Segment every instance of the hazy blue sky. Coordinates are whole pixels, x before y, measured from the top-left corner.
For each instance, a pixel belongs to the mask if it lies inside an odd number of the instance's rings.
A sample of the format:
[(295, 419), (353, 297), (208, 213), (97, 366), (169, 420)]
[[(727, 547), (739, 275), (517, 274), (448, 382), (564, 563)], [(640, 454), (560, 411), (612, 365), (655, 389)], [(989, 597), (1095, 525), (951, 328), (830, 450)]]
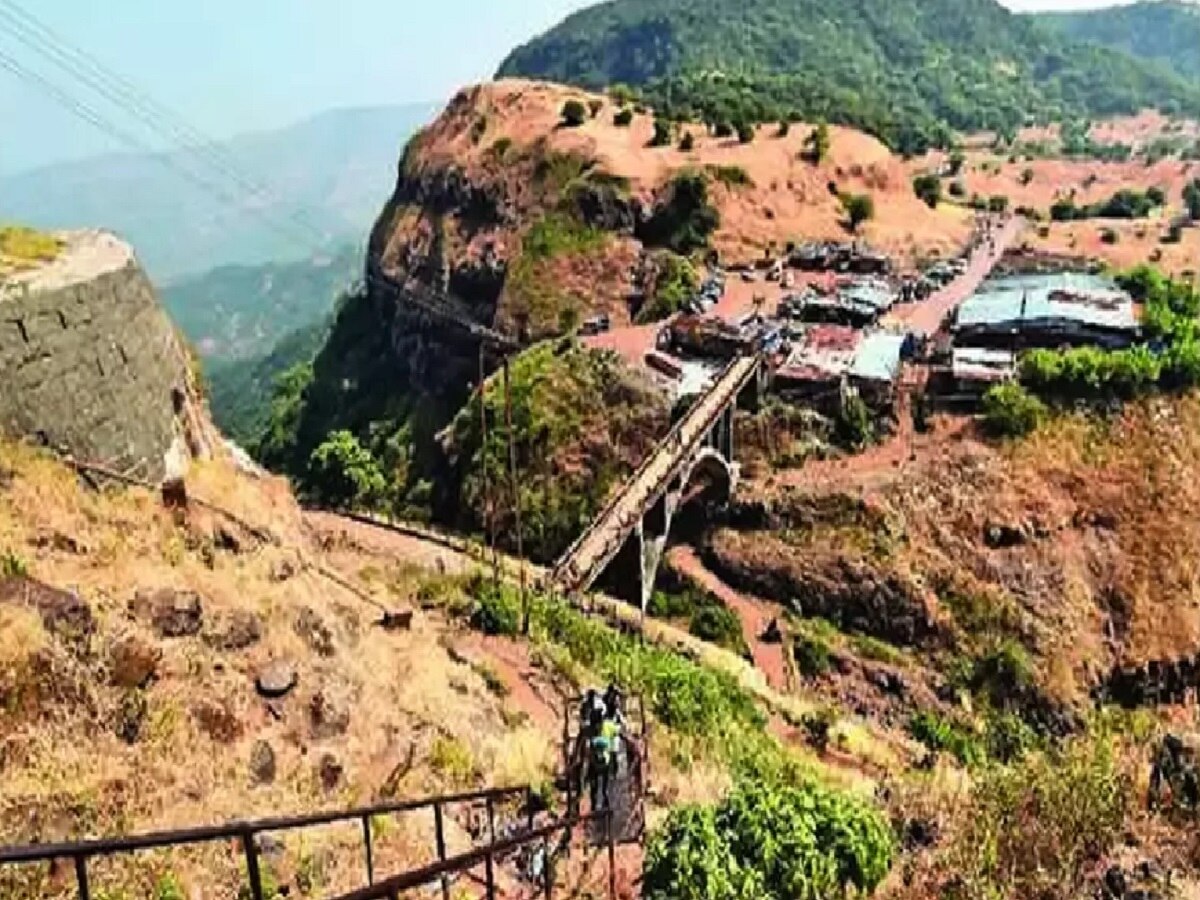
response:
[[(276, 127), (329, 108), (445, 99), (460, 85), (488, 78), (509, 49), (555, 23), (566, 13), (589, 4), (589, 0), (258, 0), (106, 0), (3, 0), (0, 4), (0, 65), (5, 55), (77, 92), (76, 86), (12, 35), (7, 3), (17, 3), (72, 44), (86, 50), (210, 136), (220, 137), (251, 129)], [(0, 174), (52, 161), (124, 148), (88, 125), (80, 123), (32, 87), (0, 67)], [(1095, 0), (1004, 0), (1013, 8), (1074, 8), (1103, 5)], [(100, 101), (93, 101), (97, 111), (117, 120)]]

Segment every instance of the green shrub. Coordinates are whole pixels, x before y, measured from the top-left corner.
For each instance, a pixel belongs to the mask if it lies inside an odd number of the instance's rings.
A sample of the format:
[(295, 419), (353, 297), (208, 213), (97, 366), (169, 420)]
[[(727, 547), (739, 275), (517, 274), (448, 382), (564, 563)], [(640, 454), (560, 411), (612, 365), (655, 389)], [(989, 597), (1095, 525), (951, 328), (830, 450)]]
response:
[(154, 890), (154, 900), (187, 900), (187, 896), (175, 875), (169, 872), (164, 874), (157, 880)]
[(963, 181), (956, 179), (949, 184), (948, 191), (949, 195), (957, 199), (962, 198), (966, 196), (966, 187)]
[(457, 787), (465, 786), (473, 782), (477, 774), (477, 766), (473, 755), (469, 747), (459, 739), (452, 736), (439, 735), (433, 742), (429, 754), (429, 764), (432, 770)]
[(663, 247), (685, 256), (695, 251), (707, 248), (710, 237), (720, 225), (720, 213), (709, 201), (708, 181), (705, 175), (697, 171), (686, 170), (677, 174), (667, 188), (650, 219), (641, 226), (637, 235), (645, 242), (656, 247)]
[(689, 805), (675, 809), (649, 842), (644, 872), (645, 896), (659, 900), (675, 900), (680, 897), (781, 898), (800, 900), (824, 900), (854, 892), (870, 894), (889, 871), (895, 846), (886, 820), (873, 808), (849, 794), (808, 783), (780, 786), (743, 782), (714, 812)]
[(672, 143), (673, 129), (672, 123), (664, 118), (659, 117), (654, 120), (654, 132), (649, 145), (651, 147), (667, 147)]
[(948, 752), (962, 764), (968, 766), (975, 766), (984, 761), (985, 757), (982, 747), (976, 737), (964, 728), (943, 718), (936, 713), (923, 710), (913, 715), (908, 724), (908, 731), (913, 738), (929, 749), (938, 752)]
[(748, 121), (741, 121), (735, 126), (739, 142), (743, 144), (748, 144), (754, 141), (756, 131), (754, 125)]
[(310, 456), (306, 484), (313, 498), (319, 503), (336, 508), (368, 508), (382, 502), (386, 493), (387, 481), (377, 460), (348, 430), (334, 431)]
[(676, 312), (697, 292), (700, 277), (688, 258), (666, 251), (655, 254), (656, 272), (650, 297), (638, 312), (636, 319), (637, 324), (646, 324), (664, 319)]
[(690, 131), (686, 131), (681, 139), (679, 146), (680, 151), (687, 153), (693, 151), (695, 146), (695, 139), (693, 133)]
[(634, 114), (631, 108), (626, 107), (618, 110), (614, 115), (613, 124), (617, 127), (628, 127), (633, 121)]
[(1114, 229), (1108, 228), (1104, 228), (1101, 232), (1100, 237), (1101, 241), (1106, 244), (1113, 245), (1119, 243), (1119, 235)]
[(604, 104), (602, 100), (594, 98), (588, 102), (588, 108), (592, 118), (596, 118), (603, 108)]
[(841, 195), (841, 203), (847, 214), (847, 224), (851, 231), (857, 231), (861, 224), (874, 218), (875, 212), (875, 206), (873, 198), (867, 194)]
[(1009, 205), (1009, 197), (1001, 195), (989, 196), (987, 208), (989, 212), (1001, 214), (1007, 212)]
[(586, 121), (588, 112), (586, 106), (579, 99), (570, 99), (565, 102), (561, 111), (561, 122), (563, 126), (572, 128), (581, 126)]
[(819, 164), (827, 159), (831, 148), (831, 140), (829, 128), (825, 122), (821, 120), (805, 140), (805, 154), (808, 160), (815, 165)]
[(471, 619), (472, 627), (486, 634), (494, 636), (517, 636), (521, 631), (521, 610), (519, 600), (511, 589), (504, 585), (497, 588), (488, 583), (487, 587), (480, 592)]
[(745, 187), (753, 187), (754, 183), (750, 175), (743, 167), (736, 165), (723, 166), (719, 165), (711, 165), (707, 169), (714, 179), (730, 188)]
[(983, 424), (986, 431), (996, 437), (1020, 437), (1031, 434), (1045, 418), (1047, 411), (1043, 402), (1031, 394), (1021, 384), (1009, 383), (994, 386), (988, 390), (983, 399)]
[(932, 209), (937, 207), (942, 197), (941, 179), (935, 174), (927, 173), (915, 177), (912, 184), (915, 195)]
[(830, 740), (832, 728), (837, 723), (837, 711), (830, 707), (824, 706), (814, 712), (806, 714), (802, 717), (801, 723), (807, 742), (819, 752), (824, 752), (828, 746)]
[(827, 642), (818, 636), (798, 635), (794, 641), (793, 653), (799, 672), (806, 678), (816, 678), (828, 672), (832, 667), (831, 651)]
[(1031, 755), (1018, 765), (986, 769), (976, 780), (970, 797), (970, 812), (951, 845), (948, 863), (957, 876), (963, 897), (1017, 900), (1034, 897), (1063, 900), (1081, 895), (1088, 875), (1117, 842), (1123, 832), (1132, 792), (1130, 777), (1119, 766), (1109, 739), (1101, 735), (1074, 740), (1061, 750)]
[(743, 651), (746, 647), (741, 621), (733, 611), (722, 605), (711, 603), (700, 608), (693, 613), (689, 627), (690, 634), (700, 639), (739, 652)]
[(785, 119), (785, 120), (780, 121), (776, 134), (777, 138), (784, 138), (788, 136), (790, 132), (791, 123)]
[(689, 617), (705, 602), (706, 598), (691, 589), (678, 592), (654, 591), (648, 603), (647, 610), (648, 614), (656, 618), (667, 619), (676, 619)]
[(28, 576), (28, 568), (23, 558), (9, 550), (5, 550), (0, 556), (0, 578), (23, 578)]
[(834, 437), (841, 446), (853, 451), (860, 451), (871, 445), (875, 440), (876, 434), (874, 420), (870, 409), (860, 395), (855, 392), (848, 392), (842, 398), (834, 424)]

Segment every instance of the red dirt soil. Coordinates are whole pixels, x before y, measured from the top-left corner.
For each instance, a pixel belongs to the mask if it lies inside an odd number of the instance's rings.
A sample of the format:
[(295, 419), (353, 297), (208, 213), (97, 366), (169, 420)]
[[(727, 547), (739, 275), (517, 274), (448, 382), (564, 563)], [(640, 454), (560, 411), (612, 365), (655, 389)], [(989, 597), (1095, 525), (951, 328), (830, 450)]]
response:
[[(811, 126), (794, 125), (787, 137), (776, 137), (776, 126), (760, 126), (752, 143), (742, 145), (734, 138), (714, 138), (699, 124), (682, 128), (693, 135), (694, 150), (684, 153), (675, 146), (652, 148), (653, 116), (637, 114), (628, 128), (612, 124), (617, 107), (610, 99), (561, 85), (517, 80), (504, 80), (464, 89), (451, 103), (444, 114), (420, 136), (412, 166), (417, 170), (456, 169), (475, 182), (497, 178), (497, 142), (510, 142), (511, 152), (545, 141), (547, 149), (591, 159), (606, 173), (628, 179), (633, 196), (647, 198), (679, 170), (738, 166), (753, 184), (730, 186), (714, 181), (711, 193), (723, 216), (714, 244), (728, 264), (756, 260), (770, 247), (781, 248), (788, 241), (846, 239), (843, 209), (831, 186), (842, 192), (871, 194), (876, 200), (876, 218), (863, 226), (861, 237), (899, 259), (910, 260), (919, 255), (951, 254), (966, 241), (970, 228), (970, 212), (950, 205), (932, 211), (912, 194), (912, 166), (895, 157), (875, 138), (848, 128), (832, 127), (829, 159), (816, 166), (801, 158)], [(596, 116), (577, 128), (560, 128), (561, 108), (571, 98), (603, 104)]]
[(715, 596), (741, 619), (744, 638), (753, 656), (755, 666), (763, 672), (771, 688), (783, 692), (788, 691), (788, 679), (782, 645), (765, 643), (759, 639), (772, 620), (779, 617), (780, 611), (777, 605), (741, 593), (731, 588), (704, 567), (693, 547), (679, 546), (668, 551), (667, 562), (671, 568), (701, 588)]

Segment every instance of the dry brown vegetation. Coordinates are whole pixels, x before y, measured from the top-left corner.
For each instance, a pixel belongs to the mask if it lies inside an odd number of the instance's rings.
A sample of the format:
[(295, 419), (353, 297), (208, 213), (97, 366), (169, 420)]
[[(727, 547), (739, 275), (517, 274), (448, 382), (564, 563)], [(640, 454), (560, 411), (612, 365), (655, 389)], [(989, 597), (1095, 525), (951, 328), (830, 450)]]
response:
[[(194, 470), (190, 489), (280, 536), (285, 546), (264, 543), (223, 517), (193, 509), (181, 516), (164, 511), (156, 495), (136, 489), (92, 490), (61, 465), (19, 445), (3, 443), (0, 447), (0, 752), (5, 786), (0, 795), (0, 843), (42, 841), (299, 813), (493, 783), (523, 784), (543, 780), (553, 767), (555, 731), (540, 730), (476, 665), (449, 651), (456, 632), (442, 618), (417, 611), (410, 631), (386, 631), (376, 625), (381, 610), (305, 565), (331, 561), (386, 608), (410, 607), (422, 569), (400, 568), (332, 535), (314, 540), (282, 481), (247, 479), (217, 461)], [(130, 896), (149, 896), (154, 881), (170, 873), (187, 889), (233, 896), (241, 863), (234, 852), (217, 847), (97, 865), (92, 886), (124, 887)], [(303, 869), (313, 896), (361, 884), (360, 834), (349, 826), (287, 837), (287, 853), (270, 860), (281, 880), (297, 886)], [(425, 814), (383, 825), (376, 865), (383, 872), (431, 858), (430, 817)], [(0, 894), (14, 898), (54, 895), (43, 869), (0, 873)], [(297, 686), (283, 699), (267, 701), (257, 694), (254, 681), (272, 662), (294, 666)], [(462, 818), (454, 821), (451, 842), (461, 848), (468, 839)], [(66, 877), (55, 883), (65, 897), (73, 889)]]

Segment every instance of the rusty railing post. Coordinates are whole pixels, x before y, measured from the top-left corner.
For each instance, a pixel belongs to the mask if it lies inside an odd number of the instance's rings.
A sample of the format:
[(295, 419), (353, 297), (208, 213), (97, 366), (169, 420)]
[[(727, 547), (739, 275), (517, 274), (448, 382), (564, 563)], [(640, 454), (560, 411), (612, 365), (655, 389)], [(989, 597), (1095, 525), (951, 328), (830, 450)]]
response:
[(549, 838), (548, 836), (543, 839), (543, 873), (544, 892), (545, 900), (552, 900), (553, 893), (554, 877), (552, 871), (552, 861), (549, 846)]
[(493, 855), (490, 846), (486, 852), (485, 861), (486, 896), (487, 900), (495, 900), (496, 895), (495, 886), (495, 879)]
[(90, 900), (90, 892), (86, 864), (86, 856), (79, 855), (74, 858), (74, 866), (76, 875), (79, 900)]
[(255, 842), (254, 832), (248, 828), (243, 831), (241, 838), (244, 854), (246, 858), (247, 874), (250, 884), (251, 893), (253, 900), (264, 900), (262, 889), (257, 849)]
[(488, 829), (489, 843), (493, 845), (496, 841), (495, 822), (495, 810), (493, 797), (489, 794), (485, 799), (485, 805), (488, 824)]
[(362, 824), (365, 847), (366, 864), (368, 885), (374, 884), (373, 850), (372, 841), (372, 830), (370, 816), (365, 814), (362, 818)]
[(535, 809), (534, 802), (535, 796), (532, 786), (526, 787), (527, 830), (530, 832), (534, 831)]
[(609, 871), (609, 900), (616, 900), (616, 869), (614, 823), (614, 814), (610, 804), (606, 812), (607, 843)]
[[(436, 801), (433, 805), (435, 821), (435, 838), (438, 861), (443, 862), (447, 861), (442, 804)], [(450, 895), (448, 878), (444, 875), (440, 878), (443, 900), (449, 900)]]

